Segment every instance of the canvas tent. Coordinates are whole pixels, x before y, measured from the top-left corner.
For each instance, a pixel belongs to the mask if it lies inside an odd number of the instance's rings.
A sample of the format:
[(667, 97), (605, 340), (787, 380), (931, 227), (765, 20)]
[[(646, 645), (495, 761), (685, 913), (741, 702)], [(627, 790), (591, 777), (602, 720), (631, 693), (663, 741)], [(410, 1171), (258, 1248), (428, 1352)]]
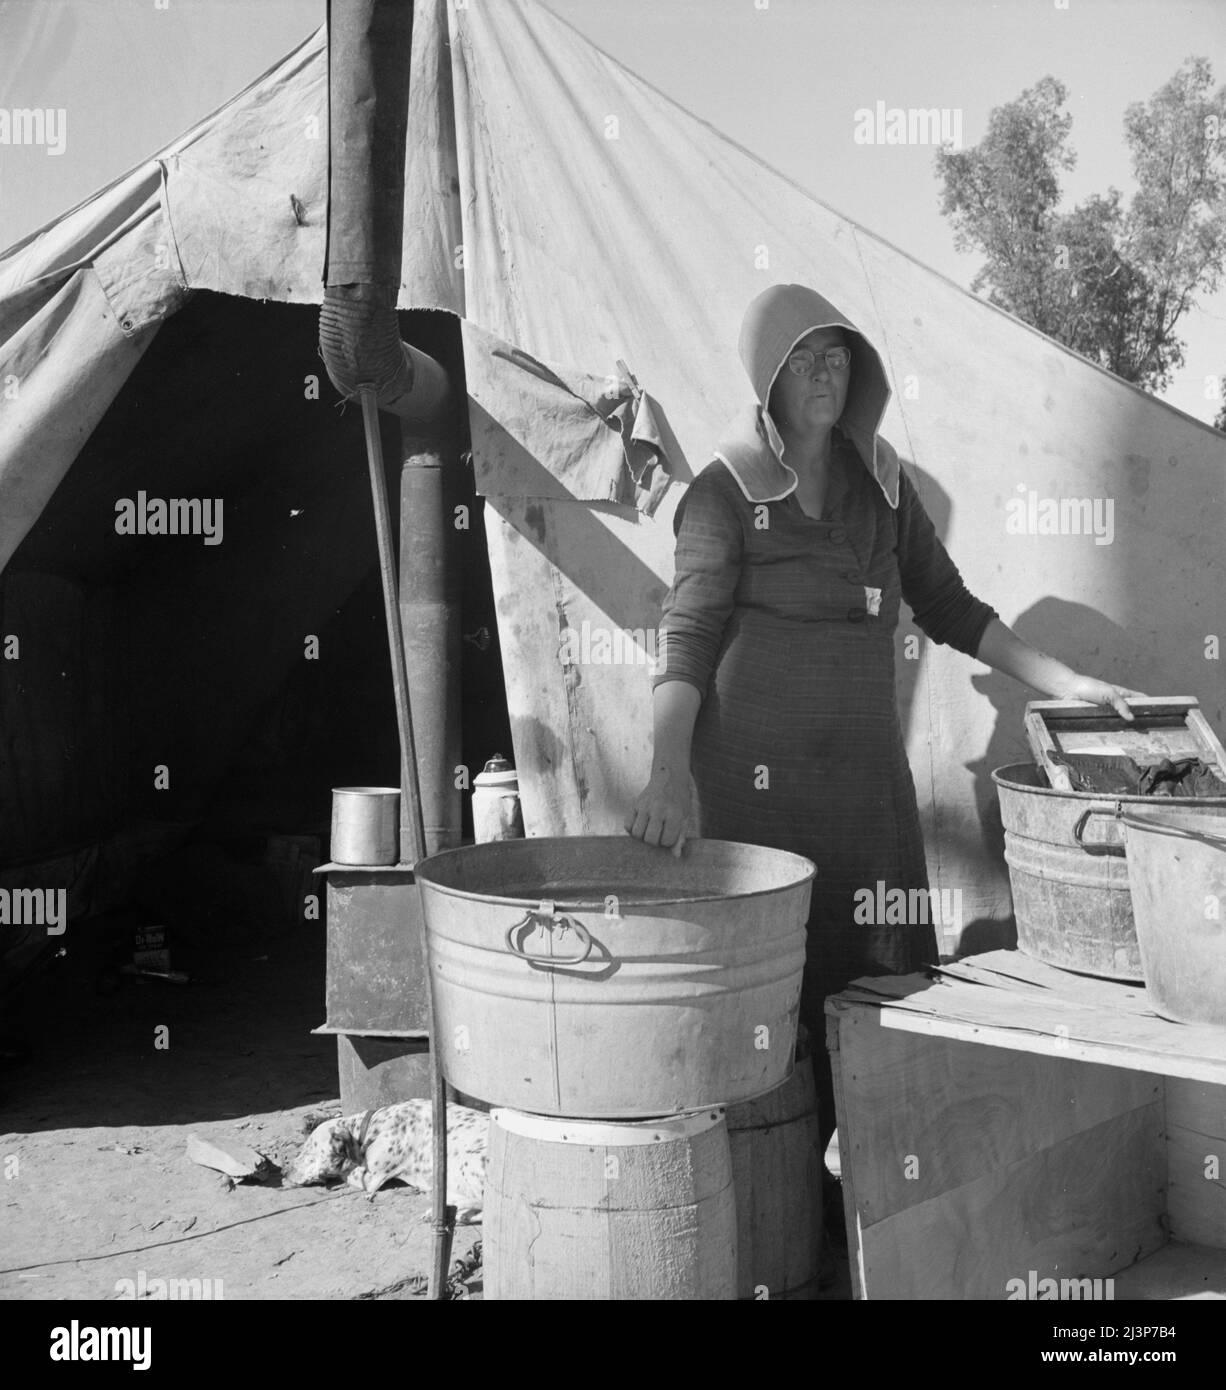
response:
[[(413, 38), (401, 309), (415, 311), (406, 337), (447, 360), (447, 336), (461, 323), (476, 490), (486, 498), (488, 550), (514, 743), (529, 833), (614, 833), (647, 768), (651, 693), (643, 661), (670, 576), (674, 506), (732, 410), (749, 396), (734, 346), (744, 305), (770, 282), (815, 285), (880, 345), (895, 391), (884, 425), (969, 585), (1029, 640), (1079, 667), (1157, 694), (1195, 693), (1214, 724), (1223, 720), (1223, 683), (1208, 638), (1220, 631), (1226, 444), (1221, 435), (1107, 374), (944, 279), (800, 189), (600, 52), (533, 0), (465, 5), (418, 0)], [(326, 182), (324, 37), (321, 33), (166, 151), (0, 258), (0, 638), (21, 630), (21, 662), (2, 662), (4, 850), (30, 868), (79, 853), (127, 819), (166, 814), (148, 785), (155, 762), (184, 768), (197, 790), (250, 739), (252, 683), (266, 700), (300, 658), (304, 627), (340, 610), (368, 573), (372, 554), (355, 438), (326, 403), (303, 401), (303, 380), (319, 367), (285, 307), (320, 302)], [(990, 769), (1026, 757), (1020, 714), (1027, 692), (902, 625), (898, 684), (935, 887), (962, 891), (965, 945), (983, 944), (1010, 911)], [(164, 495), (232, 498), (233, 530), (214, 548), (118, 543), (113, 503), (137, 485)], [(1112, 536), (1013, 532), (1010, 502), (1111, 501)], [(620, 660), (601, 660), (583, 635), (620, 636)], [(611, 448), (606, 430), (632, 419), (639, 441)], [(293, 441), (309, 433), (313, 453), (296, 473)]]

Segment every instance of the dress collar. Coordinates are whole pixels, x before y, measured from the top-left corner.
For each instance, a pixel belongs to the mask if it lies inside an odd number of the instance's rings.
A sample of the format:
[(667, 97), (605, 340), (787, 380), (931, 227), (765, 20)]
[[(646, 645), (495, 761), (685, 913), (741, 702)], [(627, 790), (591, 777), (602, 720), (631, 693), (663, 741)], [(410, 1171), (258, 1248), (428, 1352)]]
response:
[[(713, 453), (730, 471), (748, 502), (761, 503), (782, 500), (797, 489), (797, 472), (783, 461), (784, 443), (769, 413), (760, 406), (748, 406), (736, 416)], [(834, 426), (833, 446), (852, 446), (859, 459), (879, 486), (888, 504), (896, 509), (898, 504), (899, 464), (895, 450), (878, 434), (864, 439), (860, 430), (845, 428), (841, 423)]]

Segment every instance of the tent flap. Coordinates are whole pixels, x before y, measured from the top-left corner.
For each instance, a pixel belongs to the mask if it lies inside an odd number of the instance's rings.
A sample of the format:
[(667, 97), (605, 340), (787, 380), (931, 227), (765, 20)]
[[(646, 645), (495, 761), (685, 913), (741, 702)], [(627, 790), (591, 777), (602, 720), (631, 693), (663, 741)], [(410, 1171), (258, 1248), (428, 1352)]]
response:
[(477, 492), (507, 497), (552, 497), (628, 504), (651, 516), (669, 486), (672, 468), (652, 400), (614, 366), (605, 378), (543, 363), (503, 340), (466, 321), (463, 334)]
[(80, 269), (4, 344), (0, 365), (0, 571), (8, 563), (148, 346), (156, 329), (147, 327), (131, 334), (122, 329), (95, 269)]

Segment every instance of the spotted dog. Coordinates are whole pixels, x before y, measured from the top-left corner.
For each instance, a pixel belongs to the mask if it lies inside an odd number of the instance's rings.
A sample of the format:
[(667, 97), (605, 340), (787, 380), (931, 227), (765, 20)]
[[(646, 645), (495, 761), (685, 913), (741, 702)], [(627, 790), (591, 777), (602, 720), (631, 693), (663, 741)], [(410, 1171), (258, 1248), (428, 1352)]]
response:
[[(429, 1100), (415, 1099), (355, 1115), (328, 1120), (316, 1126), (285, 1174), (286, 1185), (299, 1186), (343, 1179), (373, 1197), (386, 1182), (396, 1178), (419, 1190), (430, 1190), (432, 1171), (432, 1114)], [(447, 1104), (448, 1204), (457, 1207), (457, 1224), (471, 1224), (480, 1220), (483, 1204), (487, 1144), (488, 1114), (452, 1103)]]

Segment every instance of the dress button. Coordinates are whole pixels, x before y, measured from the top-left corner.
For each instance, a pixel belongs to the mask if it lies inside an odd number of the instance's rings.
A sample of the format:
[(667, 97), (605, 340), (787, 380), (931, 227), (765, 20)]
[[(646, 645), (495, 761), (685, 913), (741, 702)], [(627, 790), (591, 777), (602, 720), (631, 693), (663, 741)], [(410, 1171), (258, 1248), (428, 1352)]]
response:
[(861, 608), (852, 608), (848, 610), (847, 618), (849, 622), (856, 623), (863, 622), (866, 618), (867, 614), (865, 609)]
[(840, 527), (834, 527), (829, 534), (829, 538), (832, 543), (840, 544), (846, 540), (846, 531)]

